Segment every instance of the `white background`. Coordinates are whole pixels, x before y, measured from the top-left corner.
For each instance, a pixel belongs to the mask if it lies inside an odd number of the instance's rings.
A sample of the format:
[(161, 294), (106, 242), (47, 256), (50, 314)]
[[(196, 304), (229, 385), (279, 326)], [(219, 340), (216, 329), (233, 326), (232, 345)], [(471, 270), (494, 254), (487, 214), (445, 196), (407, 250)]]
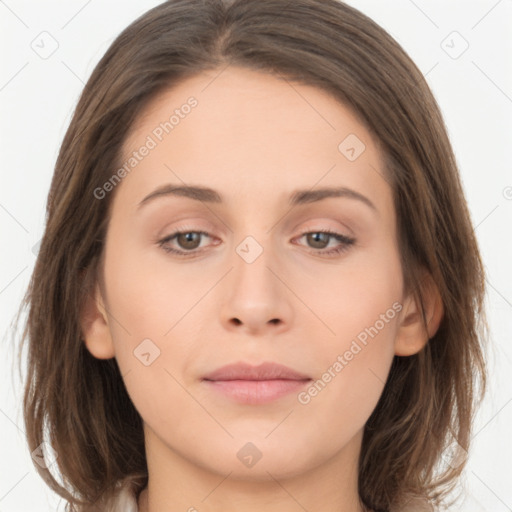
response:
[[(452, 510), (468, 512), (502, 512), (512, 510), (512, 445), (510, 438), (512, 419), (512, 241), (512, 155), (512, 0), (447, 1), (407, 0), (350, 0), (350, 4), (367, 14), (388, 31), (403, 46), (426, 76), (444, 115), (460, 168), (467, 199), (487, 270), (487, 302), (493, 344), (488, 353), (491, 389), (477, 417), (473, 445), (464, 479), (465, 485), (461, 500)], [(2, 342), (0, 407), (1, 457), (0, 490), (0, 512), (23, 511), (63, 510), (63, 503), (48, 490), (36, 473), (24, 441), (23, 426), (20, 404), (22, 389), (13, 370), (16, 336), (9, 327), (29, 280), (35, 259), (32, 249), (43, 234), (46, 199), (58, 150), (79, 95), (93, 68), (119, 32), (138, 16), (161, 1), (147, 0), (129, 3), (119, 0), (98, 1), (82, 0), (31, 2), (20, 0), (0, 0), (0, 32), (2, 39), (2, 64), (0, 68), (1, 142), (0, 230), (2, 253), (0, 272), (0, 327)], [(46, 48), (58, 44), (56, 51), (44, 60), (32, 49), (42, 38), (46, 38)], [(464, 39), (470, 47), (455, 59), (464, 47)], [(45, 30), (57, 43), (52, 43), (49, 35), (40, 35)]]

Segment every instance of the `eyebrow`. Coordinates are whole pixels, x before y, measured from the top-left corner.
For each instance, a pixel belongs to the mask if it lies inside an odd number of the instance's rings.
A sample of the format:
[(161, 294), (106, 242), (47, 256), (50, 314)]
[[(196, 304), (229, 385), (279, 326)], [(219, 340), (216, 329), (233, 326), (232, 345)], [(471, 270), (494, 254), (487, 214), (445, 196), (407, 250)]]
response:
[[(373, 202), (365, 196), (354, 190), (344, 187), (328, 187), (312, 190), (296, 190), (290, 195), (289, 202), (289, 206), (294, 206), (316, 202), (328, 198), (335, 198), (339, 197), (357, 200), (368, 206), (377, 213), (379, 212)], [(159, 197), (170, 196), (185, 197), (203, 202), (214, 203), (223, 203), (223, 196), (213, 189), (201, 186), (181, 186), (170, 184), (166, 184), (156, 189), (139, 202), (138, 209), (149, 202)]]

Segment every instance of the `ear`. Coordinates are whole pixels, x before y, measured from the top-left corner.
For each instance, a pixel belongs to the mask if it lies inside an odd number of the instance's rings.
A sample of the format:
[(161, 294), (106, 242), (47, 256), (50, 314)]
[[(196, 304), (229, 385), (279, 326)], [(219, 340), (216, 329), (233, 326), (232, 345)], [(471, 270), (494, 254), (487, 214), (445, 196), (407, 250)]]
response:
[(437, 286), (432, 277), (427, 271), (424, 271), (420, 283), (420, 291), (423, 301), (427, 326), (426, 330), (423, 320), (421, 305), (413, 292), (409, 294), (404, 302), (400, 323), (395, 341), (395, 355), (402, 356), (409, 356), (419, 352), (436, 333), (441, 322), (444, 312), (443, 302)]
[(100, 288), (96, 281), (92, 292), (88, 290), (81, 314), (80, 322), (83, 339), (87, 348), (92, 355), (99, 359), (109, 359), (115, 357), (115, 352), (103, 299)]

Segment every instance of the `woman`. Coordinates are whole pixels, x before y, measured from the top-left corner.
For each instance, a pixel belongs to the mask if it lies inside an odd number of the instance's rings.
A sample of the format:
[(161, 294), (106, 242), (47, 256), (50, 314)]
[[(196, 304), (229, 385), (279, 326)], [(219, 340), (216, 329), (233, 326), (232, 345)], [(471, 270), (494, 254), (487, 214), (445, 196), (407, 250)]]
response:
[(43, 426), (47, 423), (63, 486), (47, 470), (36, 467), (47, 483), (69, 502), (68, 510), (229, 510), (416, 511), (441, 504), (463, 469), (476, 401), (476, 380), (486, 389), (482, 342), (484, 280), (482, 265), (449, 140), (438, 106), (418, 68), (386, 32), (360, 12), (339, 1), (170, 1), (152, 9), (129, 26), (112, 44), (87, 82), (61, 147), (49, 195), (47, 225), (25, 304), (30, 307), (25, 335), (29, 341), (29, 369), (24, 402), (28, 444), (33, 451), (43, 442)]

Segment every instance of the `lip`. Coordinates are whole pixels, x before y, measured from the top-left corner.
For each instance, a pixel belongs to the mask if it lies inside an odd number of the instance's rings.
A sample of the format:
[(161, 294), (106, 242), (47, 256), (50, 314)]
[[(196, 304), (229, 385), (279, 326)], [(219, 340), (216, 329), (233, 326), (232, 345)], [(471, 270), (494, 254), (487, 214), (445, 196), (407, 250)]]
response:
[(254, 381), (261, 380), (272, 380), (276, 379), (289, 380), (301, 380), (310, 379), (310, 377), (283, 365), (271, 362), (265, 362), (257, 366), (254, 366), (240, 361), (239, 363), (231, 364), (221, 367), (203, 377), (203, 379), (217, 381), (240, 380), (250, 380)]
[(247, 404), (261, 404), (271, 402), (291, 393), (296, 393), (313, 379), (308, 376), (278, 363), (267, 362), (254, 366), (242, 362), (224, 366), (206, 375), (202, 380), (208, 387), (240, 403)]

